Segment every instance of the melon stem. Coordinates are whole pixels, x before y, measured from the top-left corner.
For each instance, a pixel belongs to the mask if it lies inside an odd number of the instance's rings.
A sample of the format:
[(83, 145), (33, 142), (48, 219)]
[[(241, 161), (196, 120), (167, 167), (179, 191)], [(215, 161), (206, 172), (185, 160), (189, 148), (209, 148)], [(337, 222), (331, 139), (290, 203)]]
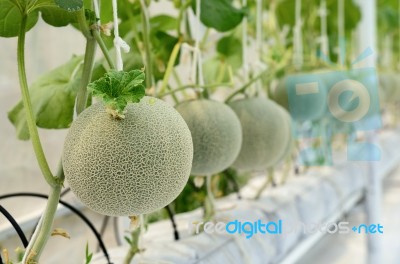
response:
[(215, 213), (215, 198), (212, 191), (212, 177), (211, 175), (207, 175), (206, 178), (206, 188), (207, 192), (205, 200), (204, 209), (204, 220), (207, 221), (213, 218), (213, 217)]
[(274, 174), (274, 170), (273, 168), (269, 168), (268, 171), (267, 175), (266, 173), (266, 178), (264, 183), (261, 187), (257, 192), (255, 197), (253, 198), (256, 200), (260, 199), (261, 196), (263, 192), (269, 185), (270, 184), (274, 184), (274, 178), (273, 180)]

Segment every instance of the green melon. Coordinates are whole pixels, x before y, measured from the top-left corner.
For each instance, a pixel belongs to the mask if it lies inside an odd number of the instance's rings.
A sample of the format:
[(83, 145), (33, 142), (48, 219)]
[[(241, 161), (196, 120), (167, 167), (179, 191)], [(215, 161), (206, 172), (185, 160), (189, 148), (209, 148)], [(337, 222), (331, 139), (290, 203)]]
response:
[(194, 153), (191, 175), (211, 175), (223, 171), (231, 165), (237, 157), (241, 148), (242, 138), (241, 124), (238, 118), (231, 108), (224, 104), (219, 102), (208, 100), (197, 100), (180, 103), (176, 108), (186, 122), (192, 134)]
[(327, 110), (327, 104), (326, 100), (327, 96), (327, 90), (325, 81), (320, 78), (316, 78), (319, 82), (320, 86), (319, 93), (308, 95), (297, 95), (302, 101), (301, 107), (295, 107), (295, 105), (289, 105), (289, 99), (287, 89), (288, 78), (291, 77), (301, 76), (301, 74), (287, 76), (280, 80), (278, 84), (272, 92), (271, 99), (273, 100), (290, 112), (293, 119), (300, 122), (317, 120), (321, 118), (326, 114)]
[(248, 99), (244, 99), (232, 102), (229, 104), (239, 118), (241, 123), (243, 136), (242, 147), (238, 157), (231, 167), (242, 171), (261, 170), (275, 165), (284, 156), (290, 137), (290, 132), (288, 120), (284, 115), (279, 106), (271, 100), (260, 98), (252, 98)]
[(111, 117), (107, 112), (103, 103), (96, 103), (87, 109), (73, 122), (66, 139), (63, 152), (63, 164), (66, 180), (77, 197), (89, 208), (99, 213), (114, 216), (129, 216), (149, 213), (164, 207), (175, 199), (182, 190), (186, 183), (190, 174), (193, 155), (193, 146), (190, 132), (184, 120), (175, 109), (159, 99), (145, 96), (139, 103), (127, 104), (125, 118), (120, 120)]
[(388, 103), (390, 104), (398, 102), (400, 99), (400, 89), (398, 84), (400, 83), (400, 77), (395, 73), (391, 72), (389, 73), (385, 73), (379, 74), (379, 82), (382, 93), (379, 95), (384, 99), (380, 102), (384, 101), (384, 103)]

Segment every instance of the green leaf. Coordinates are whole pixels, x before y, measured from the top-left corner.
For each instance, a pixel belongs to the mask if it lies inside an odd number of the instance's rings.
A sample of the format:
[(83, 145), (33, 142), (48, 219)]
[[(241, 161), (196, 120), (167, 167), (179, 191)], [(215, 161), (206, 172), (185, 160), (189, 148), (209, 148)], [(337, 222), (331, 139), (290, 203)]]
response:
[[(202, 0), (200, 8), (201, 10), (200, 19), (203, 24), (207, 26), (215, 29), (221, 32), (225, 32), (233, 29), (240, 24), (242, 20), (246, 13), (243, 9), (238, 9), (234, 7), (231, 0)], [(195, 11), (196, 1), (193, 1), (192, 7)]]
[(165, 15), (159, 15), (151, 18), (150, 21), (151, 29), (153, 30), (162, 31), (166, 32), (170, 30), (175, 30), (177, 27), (178, 23), (177, 19), (171, 16)]
[(107, 107), (115, 111), (118, 116), (122, 117), (125, 108), (128, 102), (138, 103), (145, 94), (145, 88), (143, 84), (145, 79), (145, 75), (143, 71), (139, 70), (134, 70), (129, 72), (119, 71), (112, 70), (108, 72), (100, 79), (89, 84), (88, 87), (93, 93), (93, 95), (102, 98), (105, 103)]
[(43, 19), (46, 23), (53, 26), (58, 27), (66, 26), (71, 23), (75, 23), (77, 21), (76, 16), (76, 12), (69, 12), (56, 6), (50, 6), (46, 7), (42, 7), (38, 9), (40, 10)]
[(226, 36), (220, 39), (217, 44), (217, 50), (219, 54), (221, 54), (224, 61), (231, 65), (234, 69), (238, 69), (242, 64), (242, 45), (241, 40), (237, 38), (233, 35), (229, 35), (231, 36)]
[[(22, 18), (21, 12), (18, 7), (8, 0), (0, 0), (0, 37), (16, 37), (19, 33), (19, 29), (21, 24)], [(38, 11), (32, 11), (28, 16), (26, 31), (28, 31), (37, 23), (38, 19)]]
[(83, 0), (55, 0), (56, 5), (63, 9), (67, 10), (68, 11), (75, 11), (80, 10), (83, 6)]
[[(83, 61), (83, 56), (75, 56), (65, 64), (43, 75), (30, 86), (30, 95), (34, 114), (36, 118), (36, 124), (40, 127), (57, 129), (69, 127), (73, 119), (73, 115), (75, 99), (80, 80), (80, 68)], [(18, 138), (24, 140), (29, 140), (29, 134), (22, 100), (8, 113), (8, 118), (16, 128)]]
[[(179, 40), (179, 39), (166, 33), (162, 31), (156, 31), (152, 30), (150, 38), (151, 39), (152, 47), (153, 60), (155, 80), (161, 80), (164, 76), (165, 70), (173, 49)], [(174, 65), (176, 65), (180, 62), (177, 59)], [(179, 58), (179, 53), (178, 56)]]

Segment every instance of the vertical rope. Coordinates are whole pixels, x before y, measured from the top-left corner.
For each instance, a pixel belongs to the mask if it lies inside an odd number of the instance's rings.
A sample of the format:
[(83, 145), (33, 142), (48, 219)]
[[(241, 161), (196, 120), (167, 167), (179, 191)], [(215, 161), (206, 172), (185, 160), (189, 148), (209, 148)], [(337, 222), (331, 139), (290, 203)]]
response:
[(295, 7), (295, 17), (294, 36), (294, 45), (293, 49), (294, 49), (293, 63), (297, 69), (301, 68), (303, 64), (303, 52), (302, 33), (301, 28), (302, 28), (301, 7), (301, 0), (296, 0)]
[(329, 41), (327, 33), (327, 15), (326, 0), (321, 0), (320, 7), (320, 11), (319, 13), (321, 21), (321, 50), (324, 57), (329, 61), (330, 56), (329, 51)]
[(100, 14), (99, 2), (98, 1), (100, 0), (95, 0), (93, 1), (94, 11), (96, 15), (96, 18), (98, 18), (97, 24), (100, 25), (101, 25)]
[(344, 27), (345, 23), (344, 10), (344, 0), (338, 0), (338, 49), (339, 47), (338, 54), (338, 61), (339, 65), (344, 66), (345, 60), (345, 38)]
[(263, 53), (262, 46), (262, 30), (263, 16), (263, 12), (262, 8), (263, 2), (262, 0), (257, 0), (257, 19), (256, 24), (256, 45), (258, 53), (258, 57), (257, 59), (258, 61), (262, 60), (259, 58), (261, 57)]
[(118, 19), (117, 4), (117, 0), (112, 0), (113, 15), (114, 35), (114, 44), (116, 52), (116, 67), (118, 71), (124, 70), (123, 69), (123, 62), (122, 58), (121, 49), (125, 50), (123, 51), (125, 52), (129, 52), (130, 48), (128, 44), (120, 38), (119, 34)]
[[(243, 69), (244, 81), (246, 84), (249, 80), (249, 65), (248, 60), (247, 41), (248, 43), (247, 32), (248, 20), (246, 16), (243, 18), (242, 25), (242, 57)], [(242, 0), (242, 6), (245, 7), (247, 6), (247, 0)]]
[[(194, 28), (195, 28), (195, 43), (193, 51), (193, 59), (191, 71), (191, 77), (193, 82), (202, 86), (204, 85), (204, 77), (202, 67), (202, 56), (200, 48), (200, 42), (201, 34), (200, 36), (201, 26), (201, 19), (200, 21), (201, 13), (201, 0), (197, 0), (196, 3), (196, 24)], [(200, 91), (203, 89), (197, 89)]]
[[(263, 0), (257, 0), (256, 11), (257, 15), (256, 20), (256, 46), (257, 52), (256, 65), (256, 74), (259, 74), (264, 66), (261, 59), (263, 54), (262, 36), (263, 16), (263, 10), (262, 8), (263, 4)], [(261, 79), (256, 82), (256, 87), (257, 91), (261, 91), (262, 89), (262, 81)]]

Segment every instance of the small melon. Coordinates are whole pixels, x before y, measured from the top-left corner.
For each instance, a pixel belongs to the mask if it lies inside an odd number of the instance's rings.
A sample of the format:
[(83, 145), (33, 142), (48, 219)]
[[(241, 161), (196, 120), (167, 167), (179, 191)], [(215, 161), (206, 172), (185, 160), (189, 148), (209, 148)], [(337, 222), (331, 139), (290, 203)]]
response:
[(319, 88), (317, 93), (303, 94), (297, 94), (295, 90), (292, 91), (294, 96), (292, 101), (289, 98), (288, 93), (288, 89), (292, 89), (296, 89), (296, 87), (288, 87), (288, 82), (289, 78), (296, 78), (300, 81), (305, 82), (308, 80), (303, 78), (304, 74), (297, 74), (295, 75), (289, 75), (280, 80), (276, 88), (272, 93), (271, 98), (273, 100), (283, 107), (289, 111), (293, 119), (300, 122), (317, 120), (321, 118), (326, 114), (327, 110), (327, 92), (326, 83), (320, 77), (316, 76), (312, 79), (318, 82), (318, 88)]
[(93, 105), (85, 110), (72, 124), (66, 139), (63, 151), (63, 166), (66, 179), (75, 195), (89, 208), (99, 213), (112, 216), (129, 216), (149, 213), (162, 208), (173, 201), (183, 189), (190, 174), (193, 155), (193, 146), (190, 132), (184, 120), (175, 109), (159, 99), (145, 96), (140, 102), (127, 105), (124, 119), (117, 120), (107, 113), (105, 105), (101, 102)]
[(290, 137), (290, 128), (286, 118), (280, 108), (280, 106), (271, 100), (263, 98), (251, 98), (234, 101), (229, 104), (239, 118), (241, 123), (243, 136), (242, 147), (238, 157), (232, 165), (233, 168), (243, 171), (261, 170), (275, 165), (284, 156)]
[(237, 157), (241, 148), (242, 138), (242, 133), (240, 121), (231, 108), (224, 104), (216, 101), (206, 100), (196, 100), (182, 103), (177, 105), (176, 109), (182, 116), (186, 122), (191, 132), (193, 141), (194, 154), (191, 175), (211, 175), (223, 171), (231, 165)]

